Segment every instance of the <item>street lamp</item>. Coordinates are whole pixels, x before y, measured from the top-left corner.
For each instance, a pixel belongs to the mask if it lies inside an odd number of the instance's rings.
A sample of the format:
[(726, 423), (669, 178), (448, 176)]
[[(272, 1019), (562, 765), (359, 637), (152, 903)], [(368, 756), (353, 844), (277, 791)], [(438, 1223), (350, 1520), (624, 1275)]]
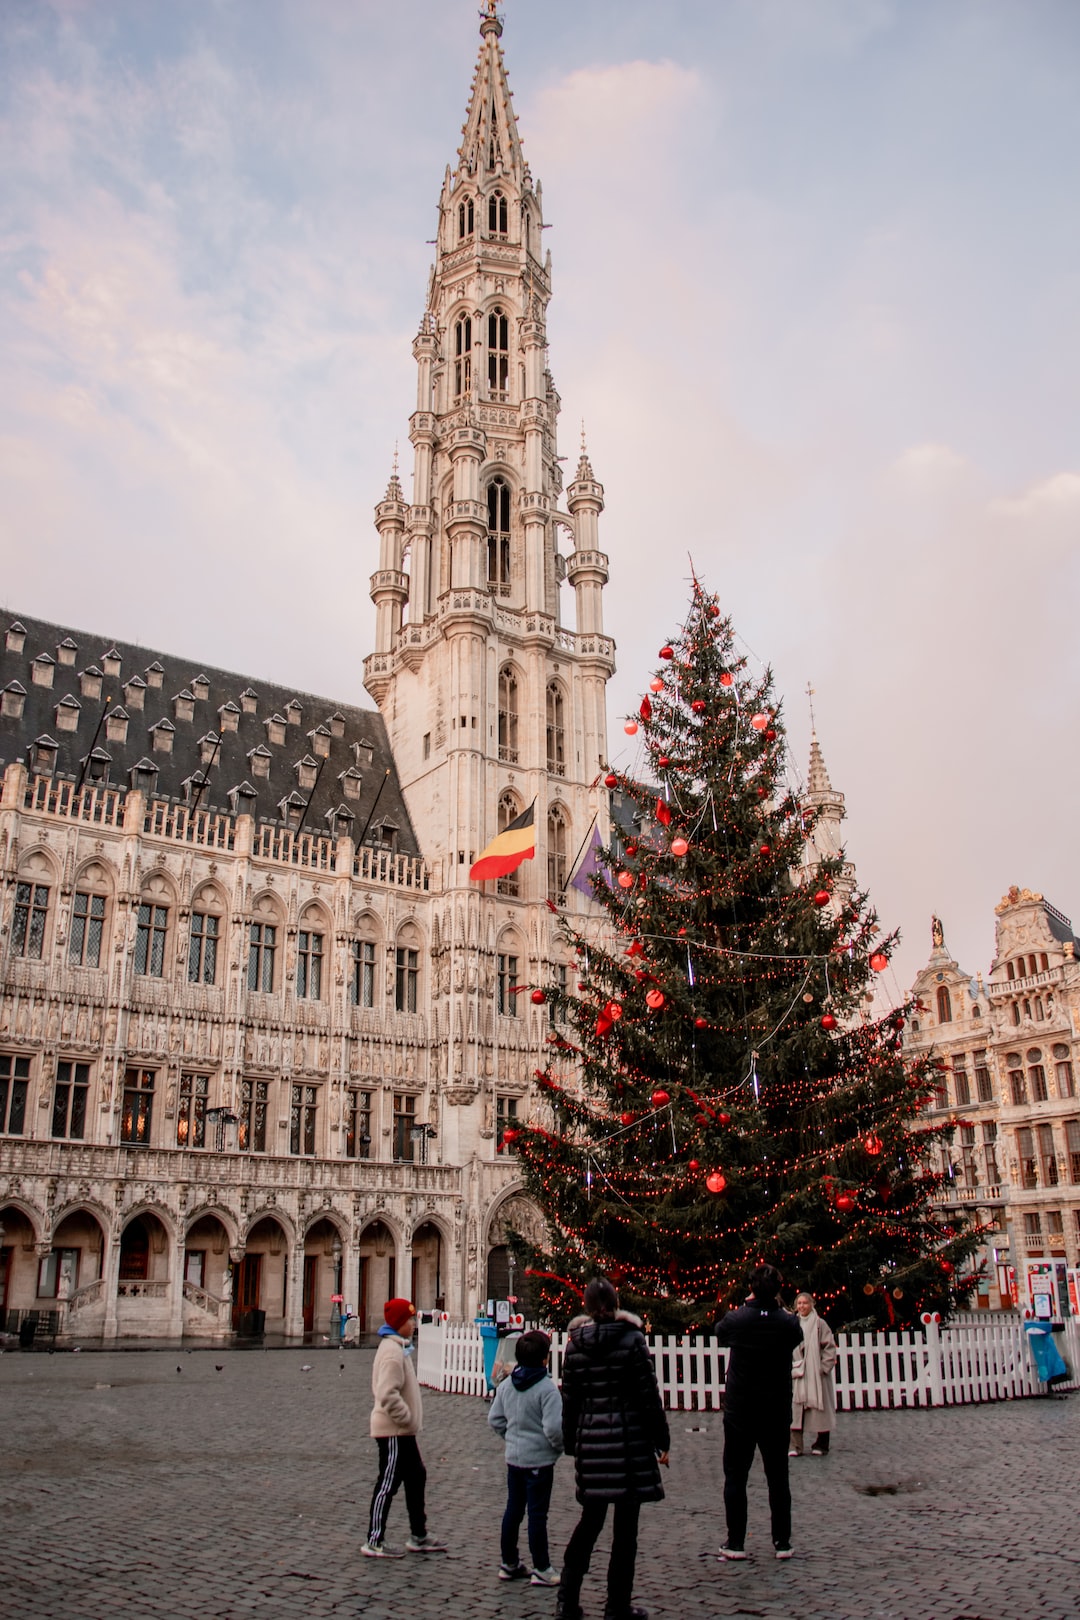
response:
[(342, 1317), (341, 1307), (342, 1301), (341, 1285), (342, 1281), (342, 1245), (339, 1236), (335, 1233), (331, 1248), (334, 1271), (334, 1284), (331, 1300), (330, 1329), (331, 1342), (339, 1341), (341, 1337)]
[(238, 1116), (222, 1105), (205, 1110), (205, 1118), (216, 1123), (216, 1136), (215, 1147), (218, 1152), (224, 1151), (226, 1129), (238, 1124)]
[(437, 1130), (429, 1124), (420, 1123), (411, 1126), (409, 1132), (411, 1140), (420, 1145), (420, 1164), (427, 1164), (427, 1143), (437, 1137)]

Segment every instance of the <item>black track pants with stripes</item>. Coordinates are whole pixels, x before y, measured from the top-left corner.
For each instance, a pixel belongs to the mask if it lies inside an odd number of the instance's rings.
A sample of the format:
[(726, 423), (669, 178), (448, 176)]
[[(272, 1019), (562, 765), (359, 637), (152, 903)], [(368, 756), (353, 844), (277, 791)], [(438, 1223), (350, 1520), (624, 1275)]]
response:
[(426, 1533), (425, 1489), (426, 1473), (415, 1436), (377, 1437), (379, 1472), (371, 1502), (368, 1541), (370, 1545), (378, 1545), (383, 1541), (390, 1504), (399, 1487), (403, 1484), (411, 1532), (414, 1537), (423, 1537)]

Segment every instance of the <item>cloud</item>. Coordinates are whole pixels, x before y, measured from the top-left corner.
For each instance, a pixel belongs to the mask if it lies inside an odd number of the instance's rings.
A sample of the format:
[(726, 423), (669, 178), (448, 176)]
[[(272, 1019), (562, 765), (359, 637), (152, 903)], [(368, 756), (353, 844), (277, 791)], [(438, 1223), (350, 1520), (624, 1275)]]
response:
[(992, 503), (992, 510), (1004, 517), (1022, 520), (1062, 520), (1072, 525), (1075, 538), (1080, 538), (1080, 474), (1063, 470), (1031, 486), (1019, 496), (999, 498)]

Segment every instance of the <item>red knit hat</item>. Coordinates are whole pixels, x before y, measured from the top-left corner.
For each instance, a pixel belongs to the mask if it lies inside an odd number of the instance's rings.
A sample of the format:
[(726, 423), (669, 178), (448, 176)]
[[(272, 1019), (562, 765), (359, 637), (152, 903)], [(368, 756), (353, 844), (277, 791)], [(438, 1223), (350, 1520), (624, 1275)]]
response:
[(384, 1318), (386, 1322), (395, 1332), (399, 1332), (409, 1318), (416, 1315), (416, 1309), (413, 1303), (407, 1299), (401, 1298), (395, 1298), (388, 1301), (384, 1308)]

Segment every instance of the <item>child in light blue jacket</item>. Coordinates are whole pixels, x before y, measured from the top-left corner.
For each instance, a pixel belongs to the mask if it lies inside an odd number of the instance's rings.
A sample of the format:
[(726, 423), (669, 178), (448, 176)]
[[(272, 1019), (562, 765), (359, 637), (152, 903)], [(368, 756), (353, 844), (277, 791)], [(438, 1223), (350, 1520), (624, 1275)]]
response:
[(498, 1578), (507, 1581), (525, 1578), (530, 1573), (519, 1557), (518, 1536), (526, 1511), (528, 1515), (528, 1544), (533, 1563), (531, 1585), (557, 1587), (561, 1576), (550, 1564), (547, 1523), (555, 1463), (562, 1452), (562, 1399), (548, 1372), (550, 1337), (536, 1329), (521, 1334), (516, 1347), (517, 1364), (510, 1376), (499, 1384), (487, 1419), (493, 1429), (505, 1438), (508, 1486), (507, 1503), (501, 1526), (501, 1561)]

